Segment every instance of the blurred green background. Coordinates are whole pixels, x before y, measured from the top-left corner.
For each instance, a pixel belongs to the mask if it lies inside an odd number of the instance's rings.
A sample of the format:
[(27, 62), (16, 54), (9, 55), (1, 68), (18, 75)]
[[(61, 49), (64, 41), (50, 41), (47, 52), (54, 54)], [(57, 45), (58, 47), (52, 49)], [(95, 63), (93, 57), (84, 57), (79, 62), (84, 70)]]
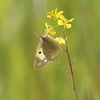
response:
[[(65, 15), (68, 19), (75, 18), (75, 19), (72, 23), (72, 28), (65, 31), (68, 38), (68, 42), (70, 54), (72, 61), (74, 61), (73, 67), (76, 85), (77, 91), (78, 96), (79, 100), (100, 100), (100, 24), (100, 0), (0, 0), (0, 100), (75, 100), (70, 77), (61, 67), (70, 72), (66, 54), (64, 51), (60, 58), (56, 61), (48, 64), (43, 68), (39, 70), (34, 70), (33, 65), (36, 49), (39, 39), (33, 32), (34, 31), (39, 35), (44, 33), (45, 26), (44, 23), (47, 22), (52, 25), (54, 25), (54, 21), (46, 17), (46, 13), (57, 8), (62, 11), (63, 10)], [(61, 35), (61, 31), (59, 30), (57, 35)]]

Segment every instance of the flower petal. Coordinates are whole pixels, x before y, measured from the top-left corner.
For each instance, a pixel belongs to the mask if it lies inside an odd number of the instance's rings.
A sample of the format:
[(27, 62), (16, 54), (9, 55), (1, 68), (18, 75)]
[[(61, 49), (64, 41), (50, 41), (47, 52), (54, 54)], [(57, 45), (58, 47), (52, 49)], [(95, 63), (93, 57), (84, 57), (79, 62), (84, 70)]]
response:
[(66, 24), (65, 27), (67, 28), (71, 28), (71, 24)]
[(45, 25), (48, 30), (48, 25), (46, 21)]
[(55, 35), (57, 33), (54, 31), (55, 32), (51, 31), (50, 32), (51, 35)]
[(62, 37), (58, 38), (58, 37), (54, 39), (60, 44), (66, 44), (64, 39)]
[(64, 22), (62, 20), (58, 20), (58, 25), (64, 25)]
[(67, 21), (70, 22), (71, 22), (75, 19), (73, 18), (69, 20)]

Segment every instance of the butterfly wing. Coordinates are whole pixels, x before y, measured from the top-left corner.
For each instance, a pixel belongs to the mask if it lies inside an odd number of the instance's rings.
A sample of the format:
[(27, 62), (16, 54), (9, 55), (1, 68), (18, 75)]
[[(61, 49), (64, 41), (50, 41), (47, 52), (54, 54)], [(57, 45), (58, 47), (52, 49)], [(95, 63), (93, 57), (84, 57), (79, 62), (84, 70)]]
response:
[(42, 46), (45, 57), (50, 61), (53, 61), (58, 59), (62, 53), (62, 49), (60, 45), (55, 39), (48, 35), (44, 36), (41, 36), (41, 37), (43, 41)]
[(48, 63), (49, 61), (45, 56), (43, 52), (42, 47), (43, 41), (41, 40), (38, 45), (36, 50), (36, 54), (34, 62), (34, 68), (35, 70), (39, 69)]

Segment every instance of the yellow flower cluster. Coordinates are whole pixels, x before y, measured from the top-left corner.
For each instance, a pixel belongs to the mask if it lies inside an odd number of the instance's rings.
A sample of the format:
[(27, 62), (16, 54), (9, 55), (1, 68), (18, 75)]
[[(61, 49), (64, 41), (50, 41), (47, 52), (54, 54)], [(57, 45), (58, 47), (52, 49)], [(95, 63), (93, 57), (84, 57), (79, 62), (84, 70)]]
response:
[[(62, 37), (58, 38), (58, 37), (54, 39), (60, 44), (64, 44), (65, 46), (66, 42), (65, 41)], [(67, 38), (66, 39), (67, 41)]]
[(63, 11), (58, 11), (57, 7), (56, 9), (52, 11), (47, 13), (47, 17), (49, 18), (56, 19), (58, 21), (58, 25), (64, 25), (65, 28), (71, 28), (71, 24), (68, 23), (71, 22), (75, 19), (73, 18), (69, 20), (65, 18), (62, 14), (63, 14)]
[(45, 33), (50, 33), (51, 35), (55, 35), (56, 33), (54, 29), (54, 27), (52, 27), (52, 26), (47, 24), (47, 23), (46, 21), (45, 26), (46, 26)]
[(59, 11), (59, 13), (57, 7), (56, 9), (52, 11), (47, 13), (47, 17), (50, 18), (54, 19), (58, 19), (63, 12), (64, 11)]
[[(69, 20), (65, 18), (62, 14), (63, 14), (63, 11), (58, 11), (57, 7), (56, 9), (52, 11), (47, 13), (47, 17), (53, 19), (55, 19), (57, 22), (58, 26), (65, 26), (63, 27), (68, 29), (71, 28), (71, 24), (68, 23), (71, 22), (75, 19), (73, 18)], [(46, 28), (45, 31), (46, 33), (50, 33), (51, 35), (55, 35), (56, 33), (54, 29), (54, 27), (58, 27), (56, 26), (52, 27), (52, 26), (47, 24), (47, 21), (45, 24)], [(60, 44), (65, 44), (65, 40), (61, 37), (60, 38), (56, 38), (56, 39), (59, 43)]]
[(71, 28), (71, 24), (67, 23), (73, 21), (75, 19), (73, 18), (69, 20), (67, 19), (62, 15), (60, 15), (60, 19), (58, 21), (58, 25), (64, 25), (65, 28)]

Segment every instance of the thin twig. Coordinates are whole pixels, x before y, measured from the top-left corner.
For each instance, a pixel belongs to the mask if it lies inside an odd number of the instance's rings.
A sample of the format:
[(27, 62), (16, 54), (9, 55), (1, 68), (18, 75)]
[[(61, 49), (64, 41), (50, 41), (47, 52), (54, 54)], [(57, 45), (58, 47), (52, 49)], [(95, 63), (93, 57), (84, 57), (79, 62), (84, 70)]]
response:
[(71, 78), (71, 74), (67, 71), (65, 71), (66, 70), (62, 67), (60, 67), (64, 70), (65, 74), (66, 72)]
[(71, 74), (72, 78), (71, 76), (72, 80), (72, 83), (73, 87), (76, 100), (78, 100), (77, 93), (76, 89), (74, 76), (73, 72), (72, 65), (69, 53), (68, 49), (68, 45), (66, 43), (66, 46), (68, 58), (69, 63), (70, 67)]
[(64, 31), (61, 26), (59, 26), (62, 32), (64, 39), (66, 43), (66, 51), (67, 55), (70, 68), (71, 76), (73, 89), (74, 90), (75, 100), (78, 100), (77, 93), (76, 89), (74, 76), (72, 66), (73, 62), (71, 62), (71, 61), (68, 48), (66, 37)]

